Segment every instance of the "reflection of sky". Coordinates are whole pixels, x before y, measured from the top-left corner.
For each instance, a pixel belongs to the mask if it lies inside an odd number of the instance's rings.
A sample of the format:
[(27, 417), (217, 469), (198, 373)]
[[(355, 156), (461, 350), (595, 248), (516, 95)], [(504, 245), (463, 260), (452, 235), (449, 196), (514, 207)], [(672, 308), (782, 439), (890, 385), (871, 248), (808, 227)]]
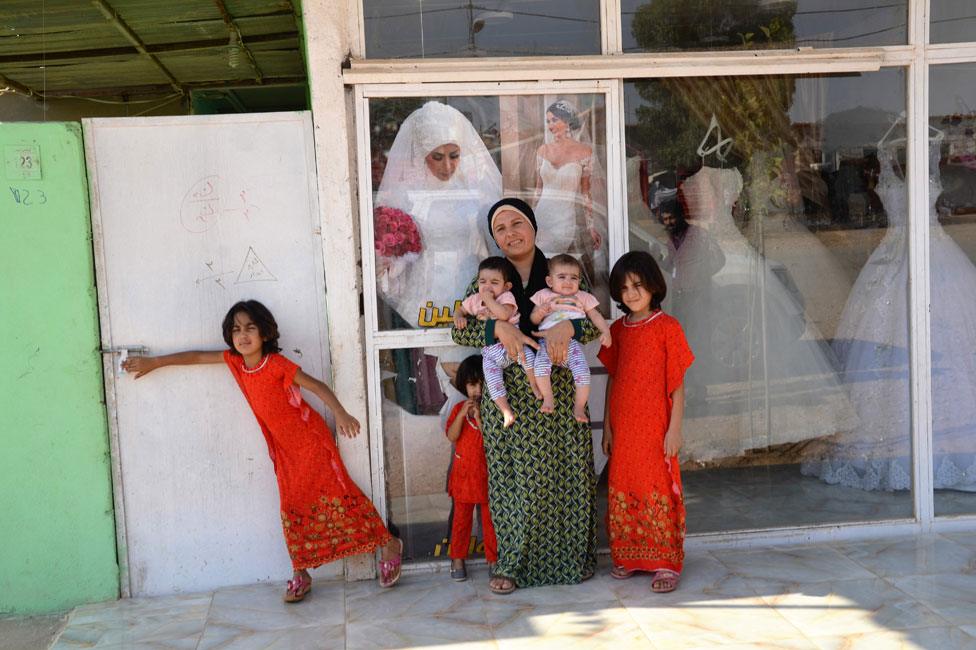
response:
[(936, 116), (958, 114), (973, 115), (976, 110), (976, 63), (933, 66), (930, 69), (930, 115)]
[[(459, 56), (487, 56), (537, 54), (600, 54), (599, 1), (588, 0), (364, 0), (367, 53), (368, 58)], [(475, 21), (484, 26), (473, 35), (469, 27)]]
[(972, 0), (931, 0), (931, 15), (930, 42), (937, 43), (976, 41), (976, 2)]
[[(897, 68), (887, 68), (871, 73), (797, 78), (790, 118), (794, 124), (828, 124), (824, 134), (826, 146), (831, 148), (870, 145), (877, 141), (888, 125), (890, 117), (906, 109), (904, 72)], [(626, 124), (630, 126), (636, 124), (636, 110), (642, 101), (633, 83), (626, 83), (625, 91)], [(703, 125), (702, 136), (706, 132)]]
[[(893, 45), (907, 43), (907, 0), (796, 0), (796, 9), (793, 22), (797, 45), (822, 46), (829, 42), (836, 46)], [(637, 44), (631, 32), (634, 12), (643, 5), (651, 4), (656, 0), (622, 0), (622, 22), (624, 51), (637, 51)], [(790, 4), (779, 0), (762, 0), (759, 4), (772, 7), (778, 4)], [(717, 6), (724, 4), (735, 4), (735, 0), (715, 0)], [(970, 2), (973, 0), (947, 0), (961, 2)]]

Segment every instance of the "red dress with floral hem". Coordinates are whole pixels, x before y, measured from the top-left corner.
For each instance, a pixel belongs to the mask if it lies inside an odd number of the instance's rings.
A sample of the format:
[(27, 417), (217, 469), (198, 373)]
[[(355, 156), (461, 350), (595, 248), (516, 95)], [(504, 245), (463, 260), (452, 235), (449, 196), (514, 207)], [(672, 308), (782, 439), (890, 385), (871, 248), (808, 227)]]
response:
[(609, 504), (607, 521), (613, 564), (632, 570), (653, 571), (665, 569), (681, 572), (684, 556), (685, 511), (678, 463), (676, 458), (666, 458), (663, 447), (672, 409), (671, 393), (682, 385), (685, 372), (694, 359), (678, 320), (662, 312), (655, 312), (648, 319), (628, 324), (625, 316), (611, 325), (612, 347), (600, 349), (599, 357), (613, 380), (612, 390), (607, 408), (613, 431), (609, 477)]
[(269, 354), (254, 368), (246, 368), (242, 356), (225, 351), (223, 357), (254, 413), (265, 437), (278, 481), (283, 529), (290, 557), (295, 570), (311, 568), (348, 556), (369, 552), (389, 541), (390, 535), (372, 504), (350, 478), (342, 462), (333, 436), (321, 415), (302, 401), (300, 390), (293, 380), (300, 367), (279, 354)]

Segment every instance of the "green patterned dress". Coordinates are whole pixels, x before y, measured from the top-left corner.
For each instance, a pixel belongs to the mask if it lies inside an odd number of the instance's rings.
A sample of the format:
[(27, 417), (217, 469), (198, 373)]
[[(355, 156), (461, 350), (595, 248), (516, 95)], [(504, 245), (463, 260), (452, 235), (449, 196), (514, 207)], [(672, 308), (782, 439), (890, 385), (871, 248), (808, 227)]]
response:
[[(487, 461), (490, 511), (497, 537), (499, 554), (495, 575), (513, 578), (518, 587), (577, 583), (591, 576), (595, 567), (596, 527), (596, 490), (591, 431), (589, 425), (576, 422), (572, 414), (574, 387), (571, 373), (567, 368), (554, 367), (551, 378), (555, 401), (555, 412), (547, 415), (539, 412), (541, 402), (533, 396), (523, 368), (514, 362), (503, 373), (509, 401), (518, 418), (511, 428), (503, 429), (501, 412), (485, 391), (481, 406), (482, 426)], [(469, 319), (466, 329), (452, 331), (453, 341), (463, 346), (484, 347), (486, 340), (486, 322)], [(577, 339), (584, 343), (595, 340), (599, 333), (589, 320), (577, 321)], [(467, 294), (474, 293), (475, 282)]]

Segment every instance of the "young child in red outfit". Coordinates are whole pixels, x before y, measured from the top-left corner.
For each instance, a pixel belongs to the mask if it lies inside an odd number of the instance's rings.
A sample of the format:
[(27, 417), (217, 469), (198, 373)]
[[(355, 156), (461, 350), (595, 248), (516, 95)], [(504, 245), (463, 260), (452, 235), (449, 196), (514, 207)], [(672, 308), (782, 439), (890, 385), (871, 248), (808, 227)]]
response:
[(461, 362), (454, 379), (454, 386), (469, 399), (455, 405), (447, 420), (446, 436), (454, 445), (454, 457), (448, 483), (448, 492), (453, 500), (453, 520), (449, 555), (452, 559), (451, 576), (455, 581), (463, 581), (467, 579), (465, 563), (471, 534), (474, 506), (480, 506), (485, 553), (490, 573), (497, 559), (497, 541), (489, 513), (487, 480), (488, 474), (481, 428), (480, 405), (484, 379), (481, 355), (471, 355)]

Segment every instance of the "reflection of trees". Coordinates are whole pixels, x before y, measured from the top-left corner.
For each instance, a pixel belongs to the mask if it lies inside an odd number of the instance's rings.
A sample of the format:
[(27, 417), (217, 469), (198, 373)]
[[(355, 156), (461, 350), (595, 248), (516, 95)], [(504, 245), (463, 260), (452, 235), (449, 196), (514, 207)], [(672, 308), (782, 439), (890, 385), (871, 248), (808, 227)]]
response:
[[(725, 136), (734, 140), (730, 163), (745, 162), (747, 181), (759, 182), (768, 189), (770, 177), (780, 176), (784, 161), (793, 161), (786, 153), (793, 149), (795, 140), (789, 114), (795, 87), (794, 78), (785, 76), (670, 78), (635, 82), (638, 92), (645, 101), (637, 110), (636, 134), (641, 142), (648, 143), (654, 169), (659, 170), (698, 167), (696, 150), (713, 115), (717, 117)], [(796, 1), (770, 3), (759, 0), (655, 0), (637, 9), (632, 28), (634, 37), (644, 51), (772, 46), (788, 46), (793, 42)]]
[(690, 49), (727, 49), (761, 47), (792, 47), (795, 36), (792, 20), (796, 10), (797, 0), (782, 0), (771, 2), (767, 0), (651, 0), (638, 8), (633, 19), (632, 32), (640, 47), (646, 51), (660, 51)]

